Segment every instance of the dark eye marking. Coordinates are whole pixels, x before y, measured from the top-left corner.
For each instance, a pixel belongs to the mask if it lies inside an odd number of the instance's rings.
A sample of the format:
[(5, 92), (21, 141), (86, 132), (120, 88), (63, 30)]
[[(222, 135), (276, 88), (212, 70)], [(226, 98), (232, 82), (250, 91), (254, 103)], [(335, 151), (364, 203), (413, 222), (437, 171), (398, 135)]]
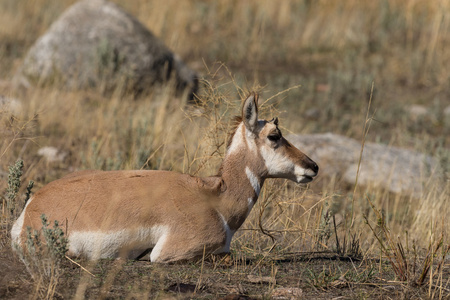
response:
[(267, 136), (267, 137), (270, 141), (274, 141), (275, 142), (281, 139), (281, 135), (275, 134), (271, 135)]

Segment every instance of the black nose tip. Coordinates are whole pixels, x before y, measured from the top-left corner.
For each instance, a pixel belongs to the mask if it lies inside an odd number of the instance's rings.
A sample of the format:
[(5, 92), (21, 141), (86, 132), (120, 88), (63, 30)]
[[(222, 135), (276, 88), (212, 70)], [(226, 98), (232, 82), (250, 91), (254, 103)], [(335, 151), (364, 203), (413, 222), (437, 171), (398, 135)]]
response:
[(315, 163), (313, 163), (312, 166), (312, 170), (317, 173), (318, 173), (319, 169), (319, 166)]

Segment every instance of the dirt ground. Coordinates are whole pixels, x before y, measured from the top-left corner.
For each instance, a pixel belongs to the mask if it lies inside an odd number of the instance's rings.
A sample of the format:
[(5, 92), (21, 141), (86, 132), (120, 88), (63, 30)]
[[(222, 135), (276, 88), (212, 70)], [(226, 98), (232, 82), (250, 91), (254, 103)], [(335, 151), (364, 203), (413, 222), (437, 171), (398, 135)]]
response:
[[(216, 257), (169, 265), (152, 264), (148, 261), (103, 260), (93, 265), (81, 260), (74, 262), (67, 260), (62, 263), (61, 270), (53, 296), (57, 299), (71, 299), (78, 295), (83, 295), (87, 299), (311, 299), (428, 299), (431, 295), (435, 298), (450, 299), (450, 294), (433, 294), (436, 290), (445, 293), (446, 289), (425, 285), (421, 287), (409, 286), (396, 280), (391, 267), (388, 262), (375, 259), (360, 260), (355, 258), (343, 257), (328, 252), (318, 253), (293, 253), (278, 257), (270, 254), (264, 257), (241, 258), (238, 253), (223, 257)], [(33, 298), (38, 294), (47, 292), (48, 281), (43, 281), (39, 288), (38, 280), (31, 277), (22, 263), (8, 245), (8, 240), (4, 235), (1, 240), (0, 263), (0, 299), (22, 299)], [(443, 274), (447, 283), (450, 277), (448, 268)], [(86, 267), (85, 271), (79, 265)]]

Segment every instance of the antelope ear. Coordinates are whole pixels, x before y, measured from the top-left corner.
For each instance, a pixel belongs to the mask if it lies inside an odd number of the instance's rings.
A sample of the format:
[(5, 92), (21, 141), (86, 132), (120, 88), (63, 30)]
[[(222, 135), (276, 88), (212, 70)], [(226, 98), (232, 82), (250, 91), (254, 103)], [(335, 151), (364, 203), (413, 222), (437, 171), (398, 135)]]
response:
[(246, 128), (252, 132), (255, 132), (257, 124), (258, 118), (258, 105), (257, 107), (258, 100), (258, 96), (256, 93), (252, 92), (246, 99), (242, 108), (242, 118)]
[(277, 126), (278, 126), (279, 123), (278, 118), (279, 117), (274, 117), (276, 118), (273, 118), (270, 122)]

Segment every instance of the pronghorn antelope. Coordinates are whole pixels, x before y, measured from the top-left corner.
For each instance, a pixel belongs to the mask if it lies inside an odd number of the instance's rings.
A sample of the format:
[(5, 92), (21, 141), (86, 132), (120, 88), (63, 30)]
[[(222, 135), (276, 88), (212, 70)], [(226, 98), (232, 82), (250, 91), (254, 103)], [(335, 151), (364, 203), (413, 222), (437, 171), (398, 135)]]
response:
[(270, 121), (258, 120), (258, 95), (253, 93), (245, 100), (242, 110), (242, 118), (230, 140), (224, 159), (217, 175), (203, 178), (167, 171), (83, 171), (74, 173), (50, 183), (33, 195), (13, 227), (11, 234), (14, 245), (23, 246), (27, 227), (39, 230), (42, 226), (40, 215), (45, 214), (49, 221), (58, 220), (69, 240), (69, 256), (84, 256), (91, 259), (120, 257), (137, 258), (151, 249), (150, 258), (151, 262), (169, 262), (194, 258), (205, 253), (229, 253), (231, 238), (245, 220), (256, 201), (266, 178), (286, 178), (298, 183), (308, 183), (319, 173), (317, 164), (287, 141), (280, 132), (277, 118)]

